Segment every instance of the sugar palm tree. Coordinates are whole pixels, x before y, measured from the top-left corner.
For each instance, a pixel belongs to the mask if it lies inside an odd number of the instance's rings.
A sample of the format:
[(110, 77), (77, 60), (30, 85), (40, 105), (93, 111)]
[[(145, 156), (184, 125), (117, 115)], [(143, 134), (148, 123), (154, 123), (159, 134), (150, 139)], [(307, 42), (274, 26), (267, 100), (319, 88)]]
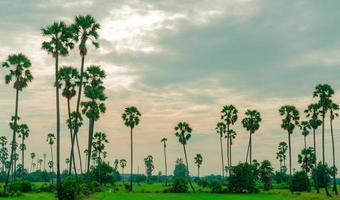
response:
[[(12, 144), (16, 144), (16, 135), (18, 127), (17, 125), (18, 115), (19, 93), (21, 91), (28, 86), (28, 83), (32, 81), (33, 77), (30, 70), (31, 66), (30, 60), (23, 54), (19, 53), (20, 54), (15, 54), (9, 55), (5, 61), (0, 65), (4, 68), (9, 69), (9, 73), (5, 77), (5, 83), (8, 84), (13, 82), (13, 87), (16, 91), (15, 109), (15, 113), (12, 117), (13, 124), (12, 128), (13, 132), (12, 140)], [(12, 145), (10, 157), (9, 170), (8, 168), (6, 180), (4, 187), (6, 191), (9, 180), (10, 173), (13, 166), (14, 159), (13, 159), (15, 152), (15, 145)]]
[(43, 154), (44, 164), (44, 171), (46, 171), (46, 160), (47, 154), (45, 153)]
[(103, 152), (105, 148), (105, 144), (109, 143), (108, 142), (107, 136), (106, 133), (102, 132), (96, 132), (94, 135), (92, 144), (93, 144), (94, 151), (95, 150), (98, 154), (98, 159), (100, 163), (102, 159), (102, 157), (101, 157), (104, 152)]
[(229, 168), (233, 167), (232, 166), (232, 148), (231, 148), (233, 143), (233, 139), (235, 139), (237, 134), (236, 135), (236, 131), (232, 129), (229, 129), (226, 134), (225, 137), (229, 139), (229, 162), (230, 166)]
[(306, 140), (306, 139), (310, 132), (311, 127), (309, 121), (303, 121), (302, 120), (301, 125), (300, 127), (302, 131), (302, 135), (304, 136), (304, 148), (307, 149)]
[[(106, 107), (104, 103), (107, 97), (104, 94), (105, 88), (103, 85), (103, 80), (106, 76), (105, 71), (100, 68), (100, 66), (89, 66), (84, 74), (85, 80), (85, 96), (88, 100), (81, 103), (82, 107), (82, 113), (86, 115), (89, 120), (89, 124), (88, 147), (88, 152), (92, 152), (92, 142), (93, 138), (94, 126), (95, 121), (99, 120), (101, 114), (106, 112)], [(87, 173), (89, 176), (91, 156), (88, 156), (87, 165)]]
[(44, 159), (38, 159), (39, 169), (41, 171), (43, 160)]
[[(331, 98), (334, 94), (334, 91), (330, 85), (326, 84), (320, 84), (315, 87), (313, 94), (314, 99), (315, 98), (318, 98), (318, 104), (319, 104), (321, 108), (321, 112), (320, 112), (322, 119), (322, 164), (325, 165), (325, 135), (324, 133), (325, 119), (327, 112), (329, 109), (331, 102), (332, 104)], [(330, 196), (327, 186), (325, 186), (325, 191), (327, 196)]]
[[(299, 126), (299, 118), (300, 120), (299, 111), (294, 107), (296, 106), (288, 105), (284, 105), (286, 106), (282, 106), (279, 110), (280, 115), (283, 116), (282, 122), (280, 127), (288, 132), (288, 138), (289, 158), (289, 168), (290, 182), (293, 180), (291, 180), (292, 170), (291, 151), (291, 134), (293, 134), (293, 132), (296, 126)], [(290, 188), (292, 192), (292, 183), (290, 183), (290, 187)]]
[[(222, 110), (221, 113), (221, 121), (222, 119), (225, 123), (227, 127), (227, 132), (225, 133), (229, 133), (230, 125), (232, 125), (236, 122), (238, 118), (237, 113), (238, 115), (238, 111), (234, 105), (225, 105)], [(231, 155), (231, 138), (227, 137), (226, 136), (227, 142), (227, 157), (228, 169), (232, 168), (231, 167), (231, 159), (230, 161)]]
[[(340, 115), (338, 113), (339, 109), (339, 105), (336, 104), (332, 102), (329, 107), (330, 113), (330, 126), (331, 130), (332, 148), (332, 152), (333, 164), (333, 168), (331, 169), (335, 170), (337, 169), (335, 163), (335, 146), (334, 142), (333, 125), (333, 120)], [(336, 176), (336, 171), (335, 171), (332, 173), (333, 177), (333, 190), (337, 196), (338, 193), (337, 189)]]
[(198, 174), (198, 179), (200, 176), (200, 168), (203, 162), (203, 158), (201, 154), (196, 154), (195, 158), (194, 156), (194, 161), (197, 166), (198, 172), (197, 170)]
[(277, 158), (280, 162), (280, 172), (284, 171), (283, 170), (283, 167), (286, 168), (286, 154), (288, 147), (286, 142), (280, 142), (278, 147)]
[[(260, 127), (260, 122), (262, 121), (260, 113), (256, 110), (248, 110), (245, 112), (245, 116), (242, 120), (242, 124), (244, 128), (246, 128), (247, 131), (249, 131), (249, 142), (248, 146), (249, 154), (249, 163), (252, 164), (252, 136)], [(246, 159), (248, 162), (248, 156), (247, 157), (246, 155)], [(248, 151), (247, 150), (247, 155), (248, 155)]]
[(125, 108), (123, 115), (122, 113), (122, 118), (125, 125), (130, 128), (130, 145), (131, 153), (130, 151), (131, 159), (130, 178), (130, 185), (129, 190), (131, 191), (133, 190), (132, 186), (133, 162), (133, 128), (137, 126), (139, 124), (140, 120), (141, 114), (135, 106), (133, 106)]
[(47, 141), (47, 142), (50, 146), (51, 160), (54, 164), (53, 155), (53, 146), (55, 139), (56, 139), (54, 134), (52, 133), (48, 133), (46, 141)]
[(165, 186), (167, 186), (167, 163), (166, 148), (167, 147), (166, 143), (168, 139), (164, 137), (164, 138), (161, 139), (161, 143), (163, 143), (164, 160), (165, 164), (164, 162), (165, 166), (164, 164), (165, 170)]
[[(88, 44), (90, 41), (95, 48), (99, 48), (98, 37), (99, 37), (98, 33), (98, 29), (100, 29), (100, 26), (96, 21), (91, 15), (88, 15), (84, 16), (80, 15), (75, 17), (75, 20), (73, 25), (71, 25), (73, 34), (73, 39), (77, 42), (81, 59), (80, 73), (79, 80), (78, 97), (77, 95), (76, 113), (80, 113), (80, 111), (81, 99), (84, 75), (85, 56), (87, 55), (88, 51)], [(75, 140), (78, 140), (78, 128), (76, 128), (73, 133), (74, 137), (72, 139), (71, 146), (71, 150), (75, 149), (74, 148)], [(75, 123), (77, 124), (80, 119), (76, 118)], [(73, 154), (73, 152), (70, 153)], [(88, 172), (88, 167), (87, 170)]]
[(58, 199), (61, 199), (61, 187), (60, 164), (60, 114), (59, 91), (59, 84), (58, 80), (59, 68), (59, 56), (66, 56), (69, 54), (69, 50), (73, 48), (74, 46), (72, 38), (72, 32), (70, 28), (63, 22), (54, 22), (53, 24), (45, 27), (41, 29), (42, 35), (49, 38), (49, 40), (42, 43), (42, 49), (47, 51), (47, 53), (52, 55), (55, 60), (55, 71), (56, 105), (56, 118), (57, 152), (57, 193)]
[(34, 159), (36, 156), (36, 155), (33, 151), (30, 155), (31, 159), (31, 170), (30, 170), (32, 173), (33, 162), (34, 164)]
[(178, 139), (179, 143), (181, 143), (183, 147), (185, 159), (186, 161), (186, 175), (188, 179), (192, 190), (195, 192), (195, 190), (192, 184), (189, 171), (189, 166), (187, 157), (186, 146), (191, 136), (192, 129), (187, 122), (179, 122), (175, 128), (175, 135)]
[[(308, 147), (310, 148), (304, 148), (298, 156), (298, 163), (301, 164), (301, 168), (305, 171), (306, 175), (306, 185), (308, 185), (308, 175), (314, 167), (315, 159), (314, 151), (312, 147)], [(308, 188), (307, 191), (309, 190)]]
[(24, 158), (25, 158), (24, 153), (26, 149), (25, 139), (29, 136), (30, 131), (27, 125), (28, 124), (22, 124), (18, 126), (18, 137), (22, 139), (22, 142), (20, 146), (20, 150), (22, 151), (22, 159), (21, 157), (22, 165), (23, 169), (25, 169), (25, 165)]
[(224, 178), (224, 168), (225, 170), (224, 164), (223, 147), (222, 143), (222, 139), (226, 133), (226, 126), (224, 122), (219, 122), (218, 124), (217, 122), (216, 128), (215, 128), (218, 135), (219, 133), (220, 143), (221, 158), (222, 174), (222, 181)]
[(120, 161), (119, 162), (122, 169), (122, 180), (124, 184), (124, 168), (126, 167), (127, 163), (126, 159), (120, 159)]
[[(62, 96), (66, 98), (67, 100), (68, 121), (67, 119), (68, 125), (70, 132), (70, 140), (72, 143), (73, 133), (73, 129), (71, 128), (80, 128), (78, 127), (72, 127), (72, 125), (70, 125), (71, 119), (71, 103), (70, 105), (71, 100), (76, 94), (76, 87), (78, 86), (79, 82), (79, 73), (76, 68), (74, 68), (70, 66), (63, 66), (59, 71), (58, 77), (58, 81), (59, 85), (57, 86), (61, 89), (62, 87)], [(69, 156), (70, 162), (69, 169), (69, 174), (71, 174), (72, 163), (73, 165), (74, 163), (74, 170), (76, 174), (76, 169), (74, 156), (72, 147), (71, 146), (70, 158)], [(82, 161), (81, 163), (81, 157), (79, 157), (79, 161), (81, 165)], [(79, 148), (78, 151), (79, 153)]]

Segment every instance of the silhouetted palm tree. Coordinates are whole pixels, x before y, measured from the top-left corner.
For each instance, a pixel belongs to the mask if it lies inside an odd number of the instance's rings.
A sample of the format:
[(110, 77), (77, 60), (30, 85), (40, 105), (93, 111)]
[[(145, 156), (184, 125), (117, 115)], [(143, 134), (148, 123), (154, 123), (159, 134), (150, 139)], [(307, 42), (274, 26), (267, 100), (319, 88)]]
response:
[(332, 102), (329, 107), (330, 113), (330, 126), (331, 130), (332, 148), (332, 153), (333, 163), (333, 167), (332, 169), (334, 170), (332, 174), (333, 176), (333, 190), (337, 196), (338, 193), (337, 189), (336, 176), (336, 168), (337, 170), (335, 163), (335, 146), (334, 141), (333, 126), (333, 122), (334, 118), (339, 116), (339, 114), (337, 113), (339, 110), (339, 105), (336, 104)]
[(11, 127), (13, 131), (12, 143), (9, 166), (5, 183), (4, 188), (6, 190), (8, 185), (10, 173), (12, 168), (13, 168), (14, 156), (16, 148), (16, 135), (18, 127), (17, 124), (17, 120), (19, 119), (18, 112), (19, 96), (19, 92), (28, 86), (28, 83), (32, 81), (33, 77), (30, 71), (31, 63), (29, 59), (25, 55), (21, 54), (15, 54), (7, 56), (7, 60), (2, 63), (3, 68), (9, 69), (9, 74), (5, 75), (5, 83), (8, 84), (13, 81), (13, 87), (16, 91), (15, 109), (15, 113), (12, 117), (13, 123)]
[(301, 125), (300, 127), (302, 131), (302, 135), (304, 136), (304, 148), (307, 149), (306, 140), (306, 139), (310, 132), (311, 127), (309, 123), (309, 121), (303, 121), (302, 120)]
[(125, 108), (123, 115), (122, 113), (122, 118), (124, 122), (125, 125), (130, 128), (130, 141), (131, 153), (130, 151), (131, 159), (130, 180), (130, 185), (129, 190), (132, 191), (133, 191), (132, 185), (133, 165), (133, 128), (137, 126), (139, 124), (140, 120), (141, 114), (135, 106), (133, 106)]
[[(82, 113), (86, 115), (89, 120), (89, 125), (88, 148), (88, 152), (92, 152), (92, 144), (94, 128), (94, 122), (100, 118), (100, 114), (104, 113), (106, 111), (106, 107), (103, 101), (105, 101), (107, 97), (104, 95), (105, 88), (103, 85), (103, 80), (106, 76), (105, 71), (100, 68), (100, 66), (89, 66), (84, 74), (85, 80), (85, 96), (89, 100), (81, 103), (82, 109)], [(89, 176), (91, 156), (88, 156), (87, 165), (87, 173)]]
[(165, 170), (165, 186), (167, 186), (167, 161), (166, 150), (167, 144), (166, 146), (167, 138), (166, 139), (165, 137), (161, 139), (161, 143), (163, 143), (164, 158)]
[[(73, 34), (73, 38), (77, 43), (78, 41), (78, 46), (81, 58), (81, 62), (78, 93), (76, 108), (76, 113), (80, 113), (80, 108), (83, 83), (84, 73), (85, 56), (87, 55), (88, 51), (87, 47), (88, 43), (92, 43), (92, 44), (95, 48), (99, 48), (98, 37), (99, 37), (98, 32), (98, 28), (99, 30), (100, 26), (96, 21), (93, 16), (89, 15), (84, 16), (80, 15), (75, 17), (75, 21), (73, 25), (71, 25), (72, 30)], [(74, 148), (75, 140), (79, 140), (77, 135), (79, 130), (78, 126), (74, 131), (72, 140), (71, 145), (71, 154), (73, 154)], [(75, 124), (77, 124), (80, 119), (76, 118), (75, 120)], [(87, 167), (87, 171), (89, 170)]]
[(280, 172), (284, 171), (283, 170), (283, 167), (286, 168), (286, 152), (288, 148), (287, 143), (285, 142), (280, 142), (278, 147), (277, 158), (278, 160), (279, 158), (280, 164)]
[[(70, 28), (63, 22), (55, 22), (51, 25), (41, 29), (43, 36), (49, 37), (50, 41), (44, 41), (42, 44), (42, 49), (46, 50), (50, 54), (52, 55), (55, 60), (55, 86), (59, 85), (58, 79), (59, 69), (59, 56), (67, 56), (69, 52), (74, 46), (72, 39), (72, 33)], [(59, 91), (59, 87), (55, 87), (56, 89), (56, 116), (57, 118), (56, 123), (57, 129), (56, 127), (57, 141), (57, 189), (58, 199), (61, 199), (61, 187), (60, 164), (60, 114)]]
[(226, 127), (225, 123), (221, 122), (219, 122), (218, 124), (217, 122), (216, 128), (215, 128), (217, 132), (218, 135), (219, 133), (220, 140), (220, 144), (221, 158), (222, 174), (222, 181), (224, 178), (224, 168), (225, 170), (224, 164), (223, 147), (222, 143), (222, 139), (226, 133)]
[(288, 138), (289, 156), (289, 166), (290, 184), (290, 188), (292, 192), (292, 178), (291, 180), (292, 170), (291, 151), (291, 134), (293, 134), (293, 132), (296, 126), (299, 126), (299, 118), (300, 120), (299, 111), (294, 107), (296, 106), (288, 105), (284, 105), (286, 106), (282, 106), (279, 110), (280, 115), (283, 116), (281, 127), (282, 129), (287, 130), (288, 134)]
[(18, 126), (18, 137), (22, 139), (22, 142), (20, 146), (20, 150), (22, 151), (22, 159), (21, 157), (22, 165), (23, 169), (25, 169), (25, 165), (24, 158), (25, 158), (24, 153), (26, 149), (25, 139), (29, 136), (30, 131), (27, 125), (28, 124), (22, 124)]
[(119, 162), (122, 169), (122, 176), (121, 174), (122, 178), (123, 184), (124, 182), (124, 168), (126, 167), (127, 163), (126, 159), (121, 159)]
[(34, 159), (36, 156), (36, 155), (33, 151), (30, 155), (31, 159), (31, 170), (29, 171), (34, 172), (32, 171), (33, 169), (32, 170)]
[(52, 133), (48, 133), (46, 141), (47, 141), (50, 146), (51, 160), (54, 164), (53, 155), (53, 146), (55, 139), (56, 139), (54, 134)]
[[(230, 125), (232, 125), (237, 121), (238, 115), (237, 117), (238, 111), (235, 106), (231, 105), (227, 105), (225, 106), (224, 106), (221, 112), (221, 121), (222, 119), (225, 123), (227, 127), (227, 134), (229, 133)], [(230, 137), (226, 137), (227, 139), (227, 157), (228, 169), (232, 168), (231, 167), (231, 139)]]
[(192, 128), (191, 128), (187, 122), (179, 122), (177, 126), (174, 128), (176, 132), (175, 131), (175, 136), (178, 137), (178, 141), (182, 144), (184, 152), (186, 163), (186, 176), (188, 177), (189, 183), (191, 187), (191, 188), (195, 193), (195, 190), (192, 184), (189, 171), (189, 167), (188, 162), (186, 148), (187, 143), (191, 137)]
[(198, 174), (198, 179), (200, 176), (200, 168), (203, 162), (203, 158), (201, 154), (196, 154), (195, 158), (194, 156), (194, 161), (197, 166), (198, 172), (197, 170)]
[[(245, 116), (243, 120), (242, 118), (242, 123), (243, 127), (247, 129), (248, 132), (249, 130), (249, 142), (248, 146), (249, 152), (249, 163), (252, 164), (252, 135), (258, 130), (260, 126), (260, 122), (262, 121), (260, 113), (256, 110), (248, 110), (245, 112)], [(246, 161), (248, 161), (248, 157), (246, 155)], [(248, 156), (248, 151), (247, 154)]]
[[(326, 84), (320, 84), (316, 86), (315, 89), (313, 93), (313, 97), (319, 98), (318, 102), (321, 108), (322, 124), (322, 164), (325, 165), (325, 136), (324, 131), (325, 119), (326, 115), (331, 103), (332, 103), (331, 98), (334, 94), (334, 90), (332, 89), (330, 85)], [(330, 195), (328, 191), (327, 184), (325, 184), (325, 191), (327, 196), (331, 196)]]

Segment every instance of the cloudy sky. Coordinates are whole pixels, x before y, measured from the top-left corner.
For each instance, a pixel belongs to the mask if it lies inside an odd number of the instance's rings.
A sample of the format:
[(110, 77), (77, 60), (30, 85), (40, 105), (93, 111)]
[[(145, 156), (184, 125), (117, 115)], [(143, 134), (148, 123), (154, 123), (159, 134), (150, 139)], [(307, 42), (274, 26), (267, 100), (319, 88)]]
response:
[[(22, 52), (32, 60), (32, 71), (35, 79), (20, 95), (19, 116), (31, 127), (31, 135), (27, 141), (29, 152), (36, 152), (40, 157), (49, 150), (46, 141), (47, 132), (55, 132), (55, 99), (53, 85), (53, 58), (41, 49), (41, 43), (46, 39), (41, 36), (40, 28), (60, 19), (71, 24), (76, 15), (92, 14), (101, 25), (99, 42), (101, 46), (98, 50), (91, 47), (86, 58), (86, 66), (93, 64), (101, 65), (106, 71), (107, 75), (105, 82), (107, 97), (107, 111), (95, 125), (95, 131), (105, 131), (110, 139), (107, 148), (109, 155), (107, 160), (111, 161), (115, 158), (126, 158), (129, 166), (129, 130), (122, 125), (121, 115), (125, 106), (136, 105), (142, 113), (141, 123), (134, 131), (136, 171), (144, 172), (143, 158), (150, 154), (155, 158), (156, 171), (163, 171), (162, 145), (159, 140), (163, 137), (169, 138), (168, 152), (171, 172), (176, 158), (183, 157), (182, 149), (174, 135), (174, 126), (180, 121), (188, 121), (194, 130), (188, 146), (190, 168), (194, 171), (193, 158), (196, 153), (201, 153), (204, 158), (202, 174), (220, 173), (220, 155), (217, 135), (214, 130), (223, 105), (233, 104), (239, 109), (239, 120), (235, 126), (238, 135), (233, 145), (233, 153), (234, 163), (244, 161), (248, 134), (240, 124), (244, 112), (248, 109), (256, 109), (260, 111), (263, 119), (261, 127), (254, 137), (253, 157), (259, 160), (270, 159), (277, 168), (278, 162), (274, 159), (278, 142), (287, 140), (287, 135), (280, 127), (279, 107), (286, 104), (294, 104), (302, 111), (310, 103), (317, 101), (311, 97), (315, 85), (319, 83), (330, 83), (337, 92), (340, 88), (340, 49), (339, 2), (331, 1), (289, 1), (243, 0), (159, 1), (155, 0), (107, 1), (97, 1), (31, 0), (27, 1), (13, 0), (2, 0), (0, 4), (0, 60), (4, 61), (8, 54)], [(11, 136), (8, 124), (10, 117), (14, 112), (15, 91), (9, 86), (0, 81), (0, 135)], [(62, 98), (62, 161), (69, 153), (69, 133), (65, 127), (66, 113), (66, 100)], [(293, 137), (293, 153), (294, 167), (299, 168), (295, 162), (303, 144), (303, 137), (300, 131), (296, 130)], [(79, 68), (80, 58), (77, 50), (73, 50), (69, 57), (61, 59), (61, 65), (70, 65)], [(87, 122), (79, 133), (83, 150), (87, 141)], [(340, 144), (339, 129), (339, 120), (335, 119), (335, 142)], [(330, 136), (327, 123), (326, 129), (327, 155), (330, 155)], [(340, 95), (336, 94), (335, 101), (340, 102)], [(0, 70), (3, 80), (6, 71)], [(312, 146), (312, 138), (308, 137), (308, 143)], [(318, 149), (322, 145), (318, 141)], [(340, 155), (339, 147), (336, 153)], [(331, 156), (326, 159), (331, 162)]]

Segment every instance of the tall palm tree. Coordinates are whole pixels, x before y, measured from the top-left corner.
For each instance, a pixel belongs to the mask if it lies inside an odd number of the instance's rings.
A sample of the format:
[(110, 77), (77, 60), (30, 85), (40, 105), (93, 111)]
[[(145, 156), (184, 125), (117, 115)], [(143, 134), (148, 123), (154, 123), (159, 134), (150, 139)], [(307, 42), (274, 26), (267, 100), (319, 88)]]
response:
[(50, 146), (51, 160), (54, 164), (53, 153), (53, 146), (55, 139), (56, 139), (54, 134), (52, 133), (48, 133), (46, 141), (47, 141)]
[(161, 139), (161, 143), (163, 143), (164, 158), (165, 170), (165, 186), (167, 186), (167, 163), (166, 148), (167, 147), (166, 143), (168, 139), (164, 137), (164, 138)]
[[(104, 93), (105, 89), (103, 85), (103, 80), (106, 76), (105, 71), (100, 68), (100, 66), (89, 66), (84, 74), (85, 80), (86, 80), (84, 85), (85, 91), (85, 97), (89, 100), (81, 103), (82, 109), (82, 113), (86, 115), (89, 120), (89, 124), (88, 147), (88, 152), (92, 152), (92, 142), (93, 138), (94, 126), (95, 121), (99, 120), (100, 114), (105, 113), (106, 109), (104, 102), (107, 98)], [(91, 156), (88, 156), (87, 165), (87, 175), (89, 175), (90, 167)]]
[(31, 170), (29, 171), (34, 172), (32, 170), (34, 159), (36, 156), (36, 155), (33, 151), (30, 155), (31, 159)]
[(18, 127), (17, 125), (17, 121), (19, 117), (18, 114), (19, 96), (19, 92), (28, 86), (28, 83), (32, 81), (33, 77), (30, 70), (31, 64), (30, 60), (23, 54), (19, 53), (20, 54), (13, 54), (8, 56), (6, 60), (2, 64), (3, 68), (9, 69), (9, 74), (5, 75), (5, 83), (8, 84), (13, 81), (13, 87), (16, 91), (15, 112), (14, 116), (12, 116), (13, 126), (11, 127), (13, 131), (11, 154), (10, 155), (10, 161), (4, 188), (6, 190), (8, 185), (10, 173), (13, 166), (16, 142), (16, 135)]
[(283, 116), (282, 122), (280, 127), (288, 132), (288, 137), (289, 157), (289, 166), (290, 184), (290, 188), (292, 192), (292, 177), (291, 179), (292, 171), (291, 151), (291, 134), (293, 134), (293, 132), (296, 126), (299, 126), (299, 118), (300, 120), (299, 111), (294, 107), (296, 106), (288, 105), (284, 105), (286, 106), (282, 106), (279, 110), (280, 115)]
[(126, 159), (120, 159), (120, 161), (119, 162), (122, 169), (122, 180), (124, 184), (124, 168), (126, 167), (127, 163)]
[[(316, 149), (316, 131), (318, 127), (322, 125), (322, 120), (319, 119), (319, 117), (321, 113), (321, 107), (319, 103), (314, 103), (309, 105), (308, 106), (307, 108), (304, 112), (306, 113), (306, 117), (309, 118), (309, 122), (313, 131), (313, 143), (314, 153), (315, 159), (312, 159), (315, 161), (314, 166), (315, 169), (317, 166), (317, 159), (316, 154), (317, 156)], [(318, 193), (319, 193), (319, 189), (318, 185), (320, 185), (317, 183), (318, 179), (316, 177), (314, 180), (317, 192)]]
[(137, 126), (139, 124), (140, 120), (141, 114), (135, 106), (133, 106), (125, 108), (124, 112), (122, 115), (122, 120), (123, 120), (125, 125), (130, 128), (130, 145), (131, 153), (130, 151), (131, 159), (130, 178), (130, 185), (129, 190), (132, 192), (133, 189), (132, 186), (133, 162), (133, 128)]
[[(76, 127), (72, 127), (71, 122), (71, 100), (76, 94), (76, 87), (78, 86), (79, 82), (79, 73), (76, 68), (74, 68), (70, 66), (63, 66), (59, 71), (58, 78), (59, 88), (63, 87), (62, 90), (62, 96), (66, 98), (67, 99), (67, 103), (68, 119), (67, 121), (70, 132), (70, 140), (72, 143), (73, 133), (73, 128), (77, 128)], [(71, 173), (71, 168), (73, 163), (75, 174), (76, 172), (75, 160), (71, 150), (69, 159), (70, 159), (69, 172), (69, 176)], [(80, 165), (81, 163), (81, 156), (80, 158)], [(79, 153), (79, 148), (78, 151)]]
[(28, 124), (22, 124), (18, 126), (18, 137), (22, 139), (22, 142), (20, 146), (20, 150), (22, 151), (22, 159), (21, 157), (22, 165), (23, 169), (25, 169), (25, 165), (24, 158), (25, 158), (24, 153), (26, 149), (25, 139), (29, 136), (30, 131), (27, 125)]
[(178, 139), (179, 143), (181, 143), (183, 147), (185, 159), (186, 161), (186, 175), (188, 179), (192, 190), (195, 192), (195, 190), (192, 184), (189, 171), (189, 166), (187, 157), (186, 146), (191, 136), (192, 129), (187, 122), (179, 122), (175, 128), (175, 136), (179, 138)]
[(219, 133), (220, 140), (220, 144), (221, 158), (222, 174), (222, 181), (224, 178), (224, 168), (225, 170), (224, 164), (223, 147), (222, 143), (222, 139), (226, 133), (226, 127), (225, 123), (221, 122), (219, 122), (218, 124), (217, 122), (216, 128), (215, 128), (217, 132), (218, 135)]
[(55, 60), (55, 71), (56, 105), (56, 123), (57, 145), (57, 193), (58, 199), (61, 199), (61, 187), (60, 164), (60, 114), (59, 91), (59, 84), (58, 80), (59, 68), (59, 56), (66, 56), (69, 54), (69, 50), (73, 48), (74, 46), (72, 39), (72, 32), (70, 28), (63, 22), (54, 22), (53, 24), (40, 29), (42, 30), (42, 35), (48, 37), (50, 40), (42, 42), (42, 49), (46, 50), (48, 54), (51, 54)]
[(233, 167), (232, 166), (232, 148), (231, 148), (233, 143), (233, 139), (235, 139), (237, 134), (236, 135), (236, 131), (232, 129), (229, 129), (226, 134), (225, 137), (229, 139), (229, 162), (230, 166), (229, 168)]
[(69, 169), (70, 159), (68, 158), (65, 159), (66, 169)]
[(46, 160), (47, 154), (45, 153), (43, 154), (44, 164), (44, 171), (46, 171)]
[[(248, 146), (249, 154), (249, 163), (252, 164), (252, 136), (260, 127), (260, 122), (262, 121), (260, 113), (256, 110), (248, 110), (245, 112), (245, 116), (242, 120), (242, 124), (244, 128), (246, 128), (247, 131), (249, 131), (249, 142)], [(248, 162), (248, 157), (246, 159)], [(248, 156), (248, 152), (247, 150), (247, 154)]]
[[(230, 125), (232, 125), (236, 122), (238, 118), (237, 113), (238, 115), (238, 111), (234, 105), (225, 105), (222, 110), (221, 113), (221, 121), (222, 119), (225, 123), (227, 127), (227, 132), (225, 133), (229, 133)], [(227, 139), (227, 157), (228, 169), (232, 168), (231, 167), (231, 159), (230, 161), (231, 155), (231, 139), (230, 137), (226, 137)], [(229, 171), (230, 173), (230, 170)]]
[[(77, 100), (76, 109), (76, 113), (80, 113), (80, 108), (83, 83), (84, 73), (85, 56), (87, 55), (88, 51), (87, 46), (90, 41), (95, 48), (99, 48), (98, 37), (99, 37), (98, 33), (98, 29), (100, 29), (100, 26), (96, 21), (91, 15), (88, 15), (84, 16), (80, 15), (75, 17), (75, 20), (73, 25), (72, 26), (73, 38), (78, 44), (78, 46), (81, 58), (80, 75), (79, 80), (79, 84)], [(73, 135), (75, 136), (72, 138), (71, 147), (71, 154), (73, 155), (75, 140), (78, 140), (78, 136), (77, 136), (79, 128), (79, 127), (75, 129)], [(75, 124), (77, 124), (80, 119), (76, 118), (75, 120)], [(88, 172), (88, 167), (87, 170)]]
[(195, 158), (194, 156), (194, 161), (197, 166), (198, 172), (197, 170), (198, 174), (198, 179), (200, 176), (200, 168), (203, 162), (203, 158), (201, 154), (196, 154)]
[[(322, 164), (325, 165), (325, 135), (324, 133), (325, 119), (327, 112), (329, 109), (331, 102), (332, 104), (331, 98), (334, 94), (334, 91), (330, 85), (326, 84), (320, 84), (315, 87), (313, 94), (314, 99), (315, 98), (318, 98), (318, 104), (319, 104), (321, 108), (321, 112), (320, 112), (322, 119)], [(325, 191), (327, 196), (330, 196), (327, 186), (327, 184), (325, 184)]]
[(333, 120), (336, 119), (334, 118), (339, 116), (339, 114), (337, 113), (339, 110), (339, 105), (336, 104), (332, 102), (329, 107), (330, 113), (330, 126), (331, 130), (332, 148), (333, 166), (333, 168), (334, 172), (332, 173), (333, 177), (333, 190), (337, 196), (338, 192), (337, 189), (336, 176), (336, 172), (335, 170), (337, 169), (335, 163), (335, 146), (334, 142), (333, 125)]
[(283, 170), (283, 167), (286, 168), (286, 154), (288, 147), (286, 142), (280, 142), (278, 147), (277, 158), (278, 160), (279, 158), (280, 164), (280, 172), (284, 171)]
[(302, 120), (301, 125), (300, 127), (302, 131), (302, 135), (304, 136), (304, 148), (307, 149), (306, 140), (306, 139), (310, 132), (311, 127), (309, 121), (303, 121)]

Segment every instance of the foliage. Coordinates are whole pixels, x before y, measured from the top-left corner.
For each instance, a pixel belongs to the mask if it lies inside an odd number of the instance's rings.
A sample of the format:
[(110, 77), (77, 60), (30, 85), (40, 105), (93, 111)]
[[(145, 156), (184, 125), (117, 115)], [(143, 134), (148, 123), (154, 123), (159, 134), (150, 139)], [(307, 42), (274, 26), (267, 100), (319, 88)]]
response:
[(315, 152), (314, 154), (314, 149), (312, 147), (308, 147), (310, 148), (304, 149), (300, 152), (302, 153), (298, 155), (298, 162), (301, 166), (301, 167), (307, 174), (311, 171), (314, 166), (314, 164), (316, 161)]
[(82, 182), (76, 178), (71, 176), (70, 176), (63, 179), (62, 182), (61, 199), (66, 200), (75, 200), (82, 199), (84, 196), (82, 188)]
[(269, 160), (264, 160), (261, 164), (259, 168), (259, 175), (261, 180), (264, 184), (264, 190), (270, 190), (271, 188), (271, 181), (273, 174), (273, 168)]
[(304, 171), (298, 171), (293, 174), (291, 183), (292, 185), (291, 187), (292, 191), (308, 191), (310, 190), (310, 186), (308, 176), (306, 172)]
[(230, 174), (228, 185), (229, 192), (242, 193), (248, 192), (246, 193), (256, 192), (255, 178), (254, 175), (251, 165), (247, 163), (240, 163), (237, 165), (232, 167), (230, 173)]
[(183, 180), (186, 176), (186, 167), (183, 161), (183, 159), (179, 158), (176, 161), (175, 165), (175, 169), (173, 173), (174, 173), (174, 178), (183, 178)]
[(313, 168), (312, 173), (313, 180), (317, 180), (316, 183), (316, 185), (317, 183), (319, 188), (322, 187), (328, 186), (330, 182), (332, 173), (332, 170), (327, 164), (323, 165), (322, 162), (319, 162), (316, 167), (317, 168)]
[(280, 184), (281, 183), (287, 183), (289, 179), (289, 176), (284, 172), (280, 171), (276, 171), (273, 176), (273, 180), (274, 179), (276, 183)]
[(93, 180), (95, 180), (100, 183), (111, 184), (115, 183), (114, 182), (119, 180), (120, 178), (119, 172), (112, 167), (108, 164), (104, 162), (100, 162), (97, 166), (91, 168), (90, 174)]
[(185, 179), (180, 178), (176, 178), (173, 182), (170, 188), (164, 192), (179, 193), (184, 193), (188, 192), (188, 185), (186, 181), (185, 180)]
[(152, 175), (152, 171), (154, 170), (153, 157), (154, 156), (149, 155), (145, 158), (144, 159), (145, 166), (146, 170), (146, 173), (148, 177), (148, 181), (150, 182), (150, 179)]
[(29, 181), (16, 181), (12, 182), (9, 186), (8, 190), (11, 192), (21, 192), (25, 193), (30, 192), (33, 190), (33, 186), (31, 182)]

